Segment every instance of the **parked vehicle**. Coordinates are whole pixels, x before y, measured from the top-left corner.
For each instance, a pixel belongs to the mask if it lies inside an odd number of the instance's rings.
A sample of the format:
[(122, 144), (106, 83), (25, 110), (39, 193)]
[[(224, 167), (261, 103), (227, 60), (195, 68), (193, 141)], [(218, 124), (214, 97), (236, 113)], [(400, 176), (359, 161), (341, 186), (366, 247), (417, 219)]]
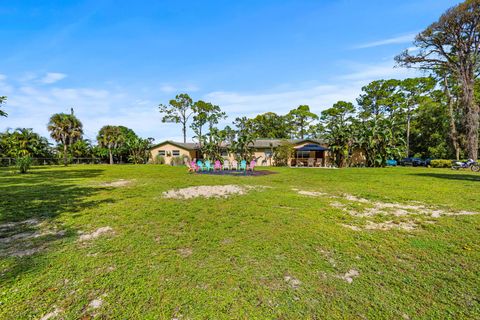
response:
[(469, 159), (468, 161), (462, 162), (458, 161), (453, 164), (452, 166), (452, 170), (466, 169), (470, 168), (471, 170), (475, 172), (479, 172), (480, 170), (480, 164), (473, 160), (474, 159)]
[(407, 157), (409, 158), (405, 158), (399, 161), (399, 165), (404, 166), (414, 166), (412, 167), (425, 166), (426, 164), (427, 163), (423, 160), (419, 158), (411, 157)]

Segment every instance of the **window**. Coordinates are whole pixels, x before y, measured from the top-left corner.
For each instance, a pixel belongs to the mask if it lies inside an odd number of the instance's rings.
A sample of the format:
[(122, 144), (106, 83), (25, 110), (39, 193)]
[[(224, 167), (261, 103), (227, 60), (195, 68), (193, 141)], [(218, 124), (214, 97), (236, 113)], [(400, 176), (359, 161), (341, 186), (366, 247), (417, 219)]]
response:
[(167, 155), (166, 154), (165, 150), (159, 150), (158, 153), (158, 155), (163, 156)]
[(180, 156), (180, 151), (178, 150), (173, 150), (172, 153), (173, 156)]

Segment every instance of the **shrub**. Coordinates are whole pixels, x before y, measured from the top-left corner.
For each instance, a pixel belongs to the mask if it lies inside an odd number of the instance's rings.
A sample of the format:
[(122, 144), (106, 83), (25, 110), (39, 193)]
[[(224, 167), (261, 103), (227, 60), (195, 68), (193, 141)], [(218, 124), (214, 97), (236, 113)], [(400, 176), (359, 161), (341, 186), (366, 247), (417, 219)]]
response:
[(157, 155), (154, 160), (154, 164), (165, 164), (165, 157), (160, 155)]
[(32, 163), (32, 158), (29, 156), (23, 156), (25, 157), (17, 158), (16, 160), (16, 164), (18, 168), (19, 172), (19, 173), (24, 174), (28, 172)]
[(294, 150), (293, 144), (287, 141), (283, 141), (277, 148), (276, 146), (273, 156), (273, 158), (275, 162), (275, 166), (287, 166), (288, 164), (288, 160), (293, 157), (295, 149)]
[(173, 166), (181, 166), (185, 164), (185, 163), (189, 161), (189, 158), (186, 156), (174, 156), (176, 157), (172, 157), (170, 164)]
[(452, 160), (438, 159), (434, 160), (431, 160), (430, 165), (433, 168), (450, 168), (452, 165)]

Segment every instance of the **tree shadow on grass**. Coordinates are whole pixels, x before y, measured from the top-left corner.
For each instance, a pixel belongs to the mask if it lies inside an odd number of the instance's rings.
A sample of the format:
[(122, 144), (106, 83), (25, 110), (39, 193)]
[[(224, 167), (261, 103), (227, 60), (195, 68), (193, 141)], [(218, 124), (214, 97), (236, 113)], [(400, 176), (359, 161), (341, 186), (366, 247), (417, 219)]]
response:
[(442, 179), (455, 180), (471, 181), (480, 182), (480, 174), (465, 174), (453, 173), (449, 174), (445, 173), (413, 173), (409, 175), (426, 177), (430, 177)]
[(94, 178), (100, 175), (104, 170), (82, 168), (81, 170), (70, 169), (64, 170), (36, 170), (29, 174), (22, 175), (0, 172), (0, 260), (6, 258), (7, 264), (7, 270), (0, 270), (0, 283), (17, 276), (35, 266), (45, 251), (60, 246), (67, 238), (77, 237), (77, 230), (66, 226), (55, 219), (60, 215), (66, 213), (71, 214), (107, 203), (112, 203), (113, 199), (92, 200), (88, 198), (107, 188), (78, 184), (78, 179)]

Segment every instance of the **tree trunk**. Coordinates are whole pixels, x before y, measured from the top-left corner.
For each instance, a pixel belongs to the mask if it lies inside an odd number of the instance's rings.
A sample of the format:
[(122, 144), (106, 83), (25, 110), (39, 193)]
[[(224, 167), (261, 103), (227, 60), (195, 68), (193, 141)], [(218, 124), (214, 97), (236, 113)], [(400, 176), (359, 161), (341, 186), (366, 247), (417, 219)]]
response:
[(467, 148), (468, 158), (475, 160), (479, 159), (478, 158), (478, 141), (479, 119), (479, 109), (478, 105), (474, 102), (474, 80), (468, 79), (462, 79), (462, 103), (466, 110), (466, 122), (467, 144)]
[(410, 106), (409, 104), (407, 111), (407, 120), (406, 145), (406, 157), (409, 157), (410, 151), (410, 135), (411, 117), (411, 111)]
[(183, 128), (182, 126), (183, 138), (183, 142), (186, 143), (186, 122), (183, 122), (182, 124)]
[(467, 130), (467, 144), (468, 158), (475, 160), (477, 160), (478, 156), (478, 113), (479, 111), (478, 106), (475, 102), (473, 96), (473, 84), (466, 86), (463, 90), (463, 102), (467, 110), (466, 128)]
[(113, 156), (111, 148), (109, 148), (109, 161), (110, 165), (113, 165)]
[(460, 160), (460, 148), (458, 140), (458, 133), (456, 128), (454, 112), (453, 107), (453, 99), (450, 93), (449, 87), (448, 86), (448, 82), (446, 77), (444, 77), (445, 93), (447, 100), (449, 116), (449, 118), (450, 124), (449, 122), (450, 130), (450, 139), (451, 137), (453, 147), (455, 151), (456, 159), (457, 161)]
[(68, 159), (67, 154), (67, 145), (68, 144), (64, 143), (64, 166), (67, 166)]

